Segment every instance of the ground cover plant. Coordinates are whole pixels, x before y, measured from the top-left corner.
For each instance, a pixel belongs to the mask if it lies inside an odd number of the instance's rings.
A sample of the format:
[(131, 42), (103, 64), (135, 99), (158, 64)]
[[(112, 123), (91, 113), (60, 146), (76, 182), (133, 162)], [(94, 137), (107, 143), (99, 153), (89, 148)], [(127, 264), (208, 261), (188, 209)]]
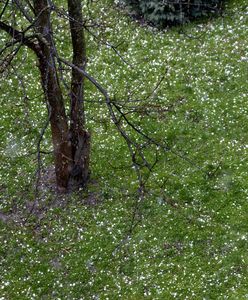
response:
[[(150, 174), (143, 168), (140, 173), (146, 180), (143, 201), (139, 201), (139, 182), (126, 144), (110, 121), (108, 111), (101, 94), (88, 81), (86, 92), (86, 117), (92, 137), (91, 182), (87, 189), (70, 195), (56, 195), (51, 187), (53, 178), (42, 178), (45, 182), (38, 195), (39, 205), (32, 215), (27, 214), (37, 195), (34, 190), (37, 166), (36, 148), (38, 139), (46, 121), (46, 107), (42, 100), (37, 72), (32, 68), (33, 56), (23, 48), (20, 62), (16, 60), (9, 73), (1, 77), (1, 163), (0, 182), (1, 186), (0, 263), (0, 299), (247, 299), (248, 231), (247, 216), (248, 207), (247, 160), (248, 155), (247, 88), (247, 18), (248, 10), (246, 1), (230, 1), (223, 16), (209, 21), (163, 31), (141, 26), (132, 20), (110, 0), (92, 2), (88, 8), (86, 0), (83, 7), (102, 27), (92, 27), (93, 35), (88, 33), (88, 72), (96, 77), (123, 111), (127, 112), (132, 121), (148, 135), (168, 145), (166, 152), (151, 145), (144, 151), (148, 161), (158, 161)], [(52, 162), (49, 129), (42, 140), (42, 170), (48, 170)], [(69, 56), (68, 43), (62, 20), (56, 27), (60, 43), (60, 50)], [(144, 140), (125, 124), (128, 133), (140, 143)], [(117, 45), (118, 53), (110, 45)], [(27, 87), (21, 86), (24, 80)]]

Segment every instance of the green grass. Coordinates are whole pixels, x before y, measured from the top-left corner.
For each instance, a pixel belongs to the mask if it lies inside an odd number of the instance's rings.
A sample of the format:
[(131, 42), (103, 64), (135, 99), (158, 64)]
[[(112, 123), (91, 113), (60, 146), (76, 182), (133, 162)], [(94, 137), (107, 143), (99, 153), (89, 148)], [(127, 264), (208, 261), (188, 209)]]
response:
[[(138, 103), (140, 111), (151, 104), (164, 108), (174, 106), (172, 111), (158, 114), (152, 110), (149, 116), (138, 114), (129, 115), (133, 122), (154, 138), (169, 145), (174, 150), (163, 153), (160, 149), (157, 154), (159, 160), (146, 184), (147, 191), (144, 203), (139, 203), (139, 213), (143, 217), (126, 240), (132, 221), (134, 208), (137, 203), (137, 192), (138, 182), (125, 144), (110, 121), (107, 109), (100, 94), (88, 82), (86, 94), (88, 127), (92, 135), (92, 177), (95, 181), (87, 191), (64, 197), (70, 202), (64, 207), (50, 207), (40, 221), (32, 217), (25, 226), (0, 223), (0, 299), (212, 299), (248, 299), (248, 171), (248, 108), (247, 104), (248, 88), (247, 84), (248, 34), (247, 5), (245, 0), (230, 1), (223, 17), (161, 32), (154, 29), (140, 26), (111, 5), (112, 1), (105, 0), (92, 3), (91, 12), (105, 28), (94, 32), (102, 39), (118, 46), (118, 50), (129, 64), (125, 64), (113, 50), (103, 45), (99, 46), (88, 34), (88, 69), (118, 102), (126, 100), (129, 94), (133, 100), (143, 100)], [(37, 72), (34, 67), (34, 58), (24, 48), (17, 63), (18, 76), (23, 76), (27, 89), (28, 99), (24, 103), (20, 81), (14, 72), (1, 81), (1, 133), (0, 150), (1, 168), (0, 172), (1, 192), (0, 212), (16, 208), (22, 211), (24, 203), (34, 200), (33, 186), (36, 167), (36, 141), (46, 120), (46, 111), (41, 95)], [(70, 57), (68, 36), (61, 31), (54, 32), (60, 37), (60, 50), (63, 55)], [(85, 205), (83, 199), (95, 194), (100, 203), (95, 206)], [(49, 129), (42, 143), (42, 150), (51, 150)], [(144, 153), (151, 162), (155, 157), (156, 149), (152, 146)], [(52, 158), (49, 154), (43, 157), (43, 166), (51, 165)], [(43, 197), (43, 202), (52, 203), (54, 195), (46, 193)], [(125, 127), (129, 134), (138, 141), (143, 142), (130, 128)], [(152, 93), (163, 75), (164, 79), (156, 92)], [(147, 177), (147, 171), (142, 170), (142, 175)], [(126, 102), (126, 109), (133, 105)]]

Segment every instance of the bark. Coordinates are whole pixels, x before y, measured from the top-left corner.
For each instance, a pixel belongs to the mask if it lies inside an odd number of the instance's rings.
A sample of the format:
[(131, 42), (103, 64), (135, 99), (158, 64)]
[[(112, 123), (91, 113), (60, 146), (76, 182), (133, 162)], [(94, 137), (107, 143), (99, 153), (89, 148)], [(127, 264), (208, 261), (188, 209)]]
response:
[[(85, 129), (84, 100), (84, 76), (72, 67), (71, 88), (71, 99), (70, 122), (70, 133), (72, 149), (73, 167), (71, 172), (70, 183), (74, 188), (81, 185), (85, 185), (89, 177), (90, 134)], [(81, 0), (68, 0), (68, 8), (73, 55), (73, 64), (82, 69), (85, 69), (86, 63), (86, 46), (83, 23)]]
[(62, 191), (66, 190), (68, 188), (68, 184), (72, 161), (72, 155), (71, 144), (69, 140), (69, 131), (63, 98), (59, 82), (55, 60), (55, 48), (53, 43), (52, 30), (50, 20), (50, 9), (47, 0), (34, 0), (34, 7), (37, 20), (36, 27), (37, 33), (41, 34), (42, 38), (39, 42), (42, 54), (39, 57), (39, 68), (41, 76), (42, 85), (46, 98), (50, 112), (50, 121), (54, 151), (55, 168), (57, 184), (58, 189)]

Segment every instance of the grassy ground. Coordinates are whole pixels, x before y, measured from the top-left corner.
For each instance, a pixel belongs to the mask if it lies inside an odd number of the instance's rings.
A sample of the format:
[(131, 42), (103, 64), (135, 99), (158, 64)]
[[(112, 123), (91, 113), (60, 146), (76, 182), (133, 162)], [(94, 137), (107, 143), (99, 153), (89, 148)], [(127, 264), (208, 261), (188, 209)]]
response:
[[(0, 299), (238, 299), (248, 299), (248, 175), (247, 171), (248, 145), (247, 67), (248, 53), (248, 8), (245, 0), (230, 1), (223, 17), (162, 32), (141, 26), (127, 17), (108, 0), (92, 3), (91, 12), (105, 28), (94, 32), (98, 38), (118, 46), (118, 51), (128, 63), (124, 63), (111, 47), (97, 44), (92, 35), (88, 35), (88, 69), (118, 102), (124, 103), (126, 110), (134, 105), (125, 99), (143, 100), (135, 103), (140, 113), (130, 115), (131, 120), (148, 135), (169, 145), (172, 151), (163, 152), (152, 147), (146, 151), (146, 158), (153, 161), (156, 155), (159, 160), (146, 184), (147, 191), (144, 203), (138, 203), (139, 219), (134, 218), (134, 209), (137, 205), (137, 194), (138, 182), (125, 144), (109, 120), (107, 109), (98, 92), (88, 83), (86, 93), (88, 126), (92, 135), (92, 182), (87, 190), (68, 196), (56, 196), (51, 192), (42, 193), (41, 197), (46, 206), (35, 217), (31, 216), (24, 225), (0, 223)], [(1, 169), (0, 173), (1, 191), (0, 212), (24, 211), (23, 205), (32, 205), (35, 196), (32, 190), (37, 163), (35, 153), (37, 139), (46, 119), (46, 113), (35, 68), (30, 73), (30, 66), (34, 65), (32, 55), (23, 49), (22, 56), (26, 62), (17, 62), (16, 69), (1, 82)], [(60, 51), (66, 56), (70, 55), (67, 36), (61, 28), (57, 25), (56, 34), (60, 39)], [(42, 150), (50, 151), (49, 129), (42, 144)], [(52, 164), (50, 154), (43, 157), (43, 167)], [(130, 128), (125, 127), (129, 134), (141, 142), (140, 138)], [(21, 75), (27, 86), (25, 102), (23, 98), (23, 88)], [(62, 204), (56, 206), (55, 197)], [(147, 172), (142, 169), (142, 175), (147, 177)], [(163, 77), (158, 89), (154, 88)], [(145, 108), (150, 114), (144, 116)]]

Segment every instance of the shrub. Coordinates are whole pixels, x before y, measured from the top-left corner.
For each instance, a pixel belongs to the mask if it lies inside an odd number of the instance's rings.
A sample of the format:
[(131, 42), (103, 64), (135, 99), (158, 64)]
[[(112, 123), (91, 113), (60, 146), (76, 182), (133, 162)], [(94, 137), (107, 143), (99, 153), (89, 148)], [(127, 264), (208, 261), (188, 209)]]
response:
[(123, 0), (124, 3), (133, 10), (136, 14), (144, 17), (144, 19), (156, 26), (161, 27), (169, 26), (184, 23), (197, 18), (215, 13), (219, 11), (224, 0)]

